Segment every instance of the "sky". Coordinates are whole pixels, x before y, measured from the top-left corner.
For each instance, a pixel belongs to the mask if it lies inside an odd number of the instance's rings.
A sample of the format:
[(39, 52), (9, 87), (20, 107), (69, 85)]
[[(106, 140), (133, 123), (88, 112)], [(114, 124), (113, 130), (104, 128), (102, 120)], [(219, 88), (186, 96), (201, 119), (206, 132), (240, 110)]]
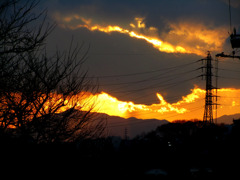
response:
[[(215, 60), (215, 54), (223, 52), (228, 55), (233, 52), (229, 40), (229, 36), (234, 26), (240, 34), (240, 0), (231, 0), (231, 20), (232, 27), (230, 30), (229, 9), (228, 0), (41, 0), (37, 12), (47, 8), (48, 14), (48, 22), (57, 24), (53, 33), (48, 37), (47, 46), (49, 52), (53, 52), (57, 49), (62, 50), (67, 49), (73, 38), (75, 44), (83, 45), (83, 51), (88, 50), (88, 59), (84, 65), (89, 77), (97, 78), (99, 82), (99, 93), (95, 102), (99, 101), (99, 111), (112, 115), (118, 115), (122, 117), (135, 117), (145, 119), (152, 118), (173, 120), (178, 119), (185, 119), (202, 118), (203, 114), (205, 81), (204, 76), (204, 63), (200, 60), (207, 56), (207, 52), (211, 51), (211, 56)], [(218, 115), (238, 113), (240, 102), (238, 95), (240, 91), (240, 60), (231, 58), (221, 58), (218, 65), (218, 78), (219, 98)], [(236, 54), (240, 54), (239, 49), (235, 49)], [(216, 81), (213, 76), (214, 87)]]

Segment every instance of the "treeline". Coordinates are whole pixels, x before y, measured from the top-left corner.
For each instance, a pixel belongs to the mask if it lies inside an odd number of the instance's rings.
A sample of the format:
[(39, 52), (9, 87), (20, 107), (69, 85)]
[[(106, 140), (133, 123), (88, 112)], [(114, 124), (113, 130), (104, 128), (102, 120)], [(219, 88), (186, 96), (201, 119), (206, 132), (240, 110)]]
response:
[(25, 142), (22, 144), (20, 139), (16, 139), (16, 144), (9, 146), (11, 149), (7, 152), (12, 152), (14, 156), (8, 156), (8, 159), (15, 159), (17, 154), (20, 159), (35, 165), (44, 165), (45, 172), (49, 172), (48, 169), (54, 167), (66, 173), (72, 172), (75, 175), (92, 177), (96, 175), (100, 177), (116, 177), (157, 178), (170, 179), (179, 177), (186, 178), (226, 178), (236, 177), (239, 167), (235, 165), (240, 161), (239, 155), (240, 145), (239, 147), (240, 128), (239, 122), (235, 121), (233, 125), (229, 126), (210, 124), (199, 122), (171, 123), (160, 126), (155, 130), (149, 133), (140, 135), (131, 140), (125, 139), (118, 137), (110, 137), (91, 139), (87, 139), (77, 142), (71, 143), (49, 144), (33, 144), (30, 142)]

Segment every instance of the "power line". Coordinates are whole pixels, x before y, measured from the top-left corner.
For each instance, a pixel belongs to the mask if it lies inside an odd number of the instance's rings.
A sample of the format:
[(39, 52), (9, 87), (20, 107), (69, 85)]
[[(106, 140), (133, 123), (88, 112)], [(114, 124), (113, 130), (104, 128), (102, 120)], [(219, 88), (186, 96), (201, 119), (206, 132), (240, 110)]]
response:
[[(148, 94), (144, 94), (144, 96), (140, 95), (142, 96), (135, 97), (132, 99), (131, 100), (131, 101), (135, 101), (143, 98), (147, 98), (145, 97), (149, 95), (154, 95), (152, 93), (150, 94), (149, 92)], [(121, 96), (118, 96), (118, 99), (120, 99), (129, 95), (130, 94), (132, 93), (128, 93)], [(165, 89), (162, 89), (159, 91), (169, 89), (179, 84), (174, 85), (173, 83), (174, 86), (165, 87)], [(173, 99), (175, 99), (173, 98), (177, 99), (176, 96), (172, 96), (174, 97), (169, 97)]]
[(240, 78), (236, 78), (227, 76), (217, 76), (224, 79), (239, 80), (240, 80)]
[[(120, 83), (116, 83), (113, 85), (119, 85), (126, 84), (131, 85), (137, 83), (135, 84), (146, 82), (155, 81), (160, 79), (164, 80), (157, 83), (160, 84), (161, 82), (161, 85), (156, 85), (156, 83), (152, 84), (153, 85), (143, 86), (145, 87), (124, 91), (126, 90), (121, 91), (117, 90), (120, 89), (129, 88), (129, 86), (124, 86), (109, 90), (110, 92), (119, 93), (134, 93), (140, 91), (141, 91), (149, 89), (153, 89), (161, 87), (161, 88), (165, 86), (171, 86), (175, 84), (181, 83), (195, 79), (199, 77), (200, 76), (198, 76), (191, 78), (185, 79), (179, 82), (180, 81), (176, 82), (171, 82), (171, 81), (178, 79), (190, 73), (198, 71), (198, 69), (194, 69), (196, 70), (192, 70), (179, 73), (171, 75), (167, 74), (166, 76), (166, 72), (162, 74), (160, 74), (165, 76), (161, 76), (159, 75), (155, 76), (143, 80), (128, 82)], [(114, 84), (110, 84), (108, 85), (112, 85)]]
[[(101, 84), (98, 86), (113, 86), (126, 85), (133, 85), (142, 83), (146, 82), (155, 81), (161, 79), (173, 77), (181, 77), (178, 75), (185, 75), (196, 71), (197, 69), (196, 70), (192, 70), (185, 72), (183, 72), (171, 75), (167, 74), (165, 74), (169, 72), (165, 72), (154, 76), (148, 77), (150, 78), (146, 78), (142, 80), (133, 81), (118, 83)], [(122, 87), (124, 88), (126, 86)], [(164, 76), (161, 76), (162, 75)], [(171, 82), (171, 79), (170, 80)]]
[[(191, 80), (197, 78), (195, 77), (196, 78), (184, 79), (186, 80), (170, 83), (164, 84), (165, 87), (164, 88), (166, 89), (179, 84), (181, 83), (182, 84), (183, 82)], [(157, 86), (153, 85), (151, 86), (145, 87), (140, 89), (136, 89), (129, 92), (131, 93), (134, 92), (139, 91), (150, 88), (154, 88)], [(214, 76), (211, 72), (211, 70), (209, 74), (209, 72), (206, 72), (205, 76), (211, 77)], [(172, 80), (179, 79), (177, 78), (173, 78), (169, 80), (169, 77), (170, 76), (164, 76), (164, 78), (166, 77), (166, 79), (163, 80), (165, 80), (168, 79), (168, 82)], [(175, 74), (172, 76), (170, 78), (176, 76), (183, 74), (184, 73), (177, 73), (179, 74)], [(212, 69), (212, 65), (208, 65), (207, 67), (207, 64), (205, 68), (208, 68), (208, 71), (211, 67)], [(223, 70), (230, 71), (232, 70), (226, 69), (222, 69), (215, 67), (218, 69)], [(167, 117), (167, 118), (171, 117), (175, 117), (180, 115), (178, 114), (176, 115), (175, 115)], [(156, 78), (151, 77), (152, 79), (153, 80), (157, 80), (161, 78)], [(201, 107), (196, 109), (192, 110), (195, 111), (203, 108)], [(214, 89), (213, 88), (212, 84), (210, 89)], [(216, 76), (214, 77), (222, 77), (220, 76), (214, 75)], [(137, 83), (143, 82), (141, 81), (137, 81)], [(118, 124), (118, 126), (122, 126), (122, 124)], [(194, 70), (190, 71), (188, 72), (191, 72), (196, 71)], [(132, 124), (128, 124), (128, 125), (135, 124), (135, 123), (130, 123)], [(112, 127), (117, 127), (115, 126), (109, 126)], [(136, 124), (140, 123), (138, 122), (136, 122)], [(212, 60), (211, 58), (207, 58), (207, 59), (211, 59)], [(240, 71), (236, 71), (236, 72), (240, 72)], [(148, 80), (146, 79), (142, 81)], [(197, 101), (201, 101), (199, 100), (201, 99), (197, 100)], [(145, 112), (142, 113), (146, 114)], [(212, 96), (213, 95), (209, 96), (212, 97)], [(130, 82), (133, 83), (135, 82)], [(152, 113), (154, 112), (149, 112)], [(142, 123), (144, 122), (140, 122), (141, 123)], [(187, 105), (189, 105), (188, 103)]]
[(171, 67), (158, 69), (156, 70), (146, 71), (134, 73), (121, 74), (111, 75), (106, 75), (94, 77), (85, 77), (88, 78), (109, 78), (124, 77), (134, 76), (146, 74), (156, 73), (156, 72), (169, 70), (172, 69), (176, 69), (181, 67), (185, 67), (189, 65), (197, 63), (197, 61), (194, 61), (194, 62), (183, 64), (177, 66), (173, 66)]
[[(135, 83), (148, 82), (147, 80), (149, 79), (149, 78), (142, 80), (136, 81), (132, 81), (128, 86), (124, 86), (109, 90), (110, 92), (115, 93), (124, 93), (124, 95), (119, 97), (118, 95), (118, 99), (121, 99), (121, 97), (125, 97), (133, 93), (140, 92), (146, 90), (161, 88), (156, 91), (159, 91), (166, 90), (183, 83), (189, 82), (194, 79), (198, 79), (199, 76), (196, 76), (192, 78), (188, 78), (181, 81), (173, 82), (170, 81), (176, 80), (190, 73), (198, 71), (198, 69), (194, 69), (194, 70), (187, 71), (171, 75), (166, 75), (166, 72), (163, 73), (164, 76), (157, 77), (159, 76), (153, 76), (152, 81), (162, 79), (162, 81), (157, 83), (160, 85), (156, 85), (156, 83), (146, 86), (140, 88), (136, 88), (131, 90), (118, 90), (120, 89), (129, 88), (129, 86)], [(133, 99), (135, 100), (143, 98), (146, 98), (146, 94), (143, 95), (145, 96), (140, 96)], [(199, 61), (196, 61), (192, 63), (187, 63), (190, 64), (194, 64)], [(172, 69), (174, 70), (169, 70), (176, 72), (176, 69)], [(129, 83), (128, 81), (127, 83)]]
[[(196, 76), (196, 77), (185, 79), (181, 81), (169, 83), (159, 85), (153, 84), (155, 85), (151, 85), (146, 87), (147, 86), (140, 88), (131, 90), (123, 91), (113, 91), (116, 93), (128, 93), (125, 95), (127, 95), (138, 92), (150, 89), (160, 88), (160, 90), (165, 90), (180, 84), (181, 83), (189, 82), (190, 81), (194, 79), (196, 79), (200, 76)], [(169, 82), (168, 79), (167, 81), (163, 81), (165, 82)]]
[(217, 68), (220, 70), (224, 71), (235, 72), (240, 73), (240, 71), (238, 70), (234, 70), (223, 68)]

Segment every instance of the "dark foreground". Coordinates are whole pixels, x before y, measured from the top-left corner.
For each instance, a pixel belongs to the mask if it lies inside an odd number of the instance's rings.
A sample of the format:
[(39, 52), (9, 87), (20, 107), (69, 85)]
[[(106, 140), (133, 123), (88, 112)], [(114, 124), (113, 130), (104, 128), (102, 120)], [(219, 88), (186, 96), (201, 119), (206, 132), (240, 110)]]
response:
[(116, 179), (129, 177), (133, 178), (150, 179), (174, 179), (178, 178), (193, 179), (208, 179), (212, 178), (231, 179), (237, 179), (240, 175), (240, 128), (239, 124), (235, 122), (232, 126), (227, 126), (205, 125), (199, 122), (190, 122), (186, 123), (176, 123), (164, 125), (152, 132), (144, 135), (139, 136), (132, 140), (125, 139), (123, 140), (117, 137), (111, 137), (92, 140), (86, 140), (76, 143), (42, 144), (35, 144), (31, 142), (22, 141), (21, 139), (1, 138), (1, 170), (2, 174), (13, 177), (34, 178), (59, 178), (78, 179), (101, 178)]

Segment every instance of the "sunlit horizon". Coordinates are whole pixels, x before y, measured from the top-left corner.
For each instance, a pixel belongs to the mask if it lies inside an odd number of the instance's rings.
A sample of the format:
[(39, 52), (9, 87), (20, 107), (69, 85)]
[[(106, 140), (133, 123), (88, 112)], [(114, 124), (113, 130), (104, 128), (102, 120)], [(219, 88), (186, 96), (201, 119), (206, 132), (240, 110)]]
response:
[[(79, 94), (72, 98), (72, 103), (69, 103), (62, 111), (72, 107), (71, 104), (76, 104), (76, 109), (86, 110), (92, 109), (92, 112), (104, 113), (110, 116), (118, 116), (123, 118), (127, 118), (134, 117), (140, 119), (157, 119), (161, 120), (165, 119), (171, 122), (177, 120), (188, 120), (197, 119), (202, 120), (203, 116), (205, 99), (205, 90), (197, 87), (191, 89), (191, 93), (185, 96), (182, 96), (182, 99), (176, 102), (172, 103), (167, 102), (164, 98), (160, 93), (155, 93), (159, 100), (159, 104), (144, 105), (146, 104), (136, 104), (131, 101), (122, 101), (117, 98), (112, 96), (105, 92), (97, 93), (99, 94), (85, 93), (83, 97), (83, 94)], [(218, 90), (218, 98), (217, 117), (220, 117), (224, 115), (230, 115), (239, 113), (240, 102), (240, 89), (230, 88), (222, 88)], [(214, 119), (216, 114), (216, 106), (213, 106), (213, 113)]]

